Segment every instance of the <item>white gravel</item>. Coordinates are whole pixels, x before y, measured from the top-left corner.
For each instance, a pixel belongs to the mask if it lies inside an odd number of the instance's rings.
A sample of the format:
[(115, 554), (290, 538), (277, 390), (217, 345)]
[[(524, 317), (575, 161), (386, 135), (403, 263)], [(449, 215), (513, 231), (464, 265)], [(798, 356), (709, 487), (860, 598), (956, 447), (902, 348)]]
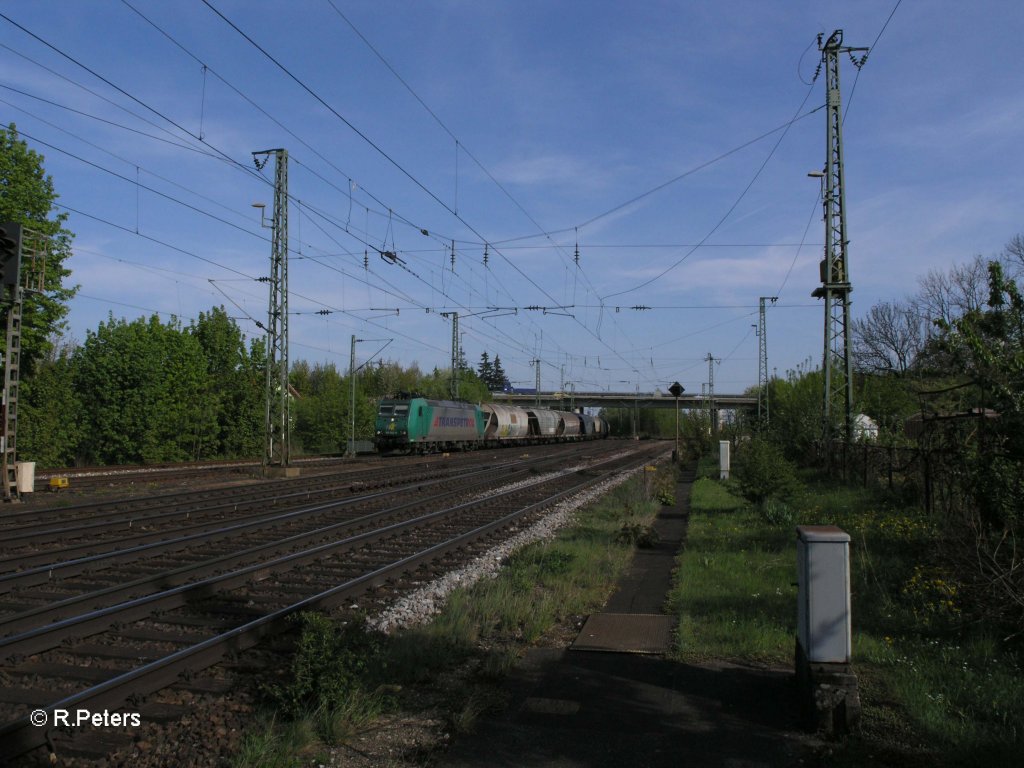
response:
[[(466, 587), (485, 577), (494, 578), (508, 557), (521, 547), (539, 540), (552, 538), (559, 529), (573, 521), (577, 510), (624, 482), (634, 475), (643, 471), (641, 467), (616, 473), (593, 487), (559, 503), (542, 519), (530, 527), (517, 533), (499, 545), (487, 551), (463, 568), (449, 573), (399, 600), (388, 609), (368, 619), (368, 626), (386, 633), (428, 622), (432, 617), (440, 612), (449, 594), (457, 588)], [(513, 484), (488, 495), (536, 483), (549, 477), (545, 476)], [(585, 466), (566, 469), (551, 476), (579, 471)]]

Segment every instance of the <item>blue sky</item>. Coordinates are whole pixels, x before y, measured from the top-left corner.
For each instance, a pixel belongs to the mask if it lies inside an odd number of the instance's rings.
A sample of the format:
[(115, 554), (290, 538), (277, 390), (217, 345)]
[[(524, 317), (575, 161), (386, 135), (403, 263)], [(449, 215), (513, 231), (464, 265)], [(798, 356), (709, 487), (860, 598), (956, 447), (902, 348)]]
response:
[[(348, 365), (351, 334), (358, 335), (360, 363), (390, 341), (382, 356), (429, 370), (450, 360), (451, 325), (440, 313), (458, 311), (468, 361), (498, 354), (514, 383), (533, 386), (532, 359), (541, 359), (542, 387), (652, 391), (677, 381), (698, 394), (714, 355), (716, 392), (739, 392), (757, 382), (757, 298), (779, 296), (766, 321), (770, 369), (820, 364), (824, 308), (813, 298), (824, 241), (818, 182), (806, 176), (825, 160), (824, 75), (812, 82), (820, 57), (815, 37), (842, 28), (849, 46), (875, 46), (860, 73), (847, 58), (841, 66), (849, 253), (855, 318), (877, 302), (909, 296), (926, 273), (998, 251), (1024, 228), (1024, 156), (1018, 144), (1024, 122), (1024, 69), (1018, 63), (1024, 4), (925, 0), (672, 2), (390, 2), (209, 0), (250, 42), (201, 0), (38, 0), (0, 3), (0, 112), (45, 159), (76, 236), (71, 280), (82, 287), (71, 308), (69, 335), (80, 342), (108, 316), (175, 315), (186, 323), (214, 305), (223, 305), (251, 339), (266, 316), (270, 242), (252, 202), (272, 203), (273, 162), (256, 174), (251, 152), (280, 147), (289, 150), (291, 358)], [(383, 262), (378, 251), (396, 251), (404, 265)]]

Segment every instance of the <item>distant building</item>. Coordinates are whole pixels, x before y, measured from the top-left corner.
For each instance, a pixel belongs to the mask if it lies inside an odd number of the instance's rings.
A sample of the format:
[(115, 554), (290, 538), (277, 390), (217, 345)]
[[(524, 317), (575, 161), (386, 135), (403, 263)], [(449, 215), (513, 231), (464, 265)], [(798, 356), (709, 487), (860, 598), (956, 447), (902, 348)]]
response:
[(853, 419), (853, 437), (854, 441), (871, 442), (877, 440), (879, 435), (879, 428), (877, 423), (867, 415), (863, 414), (857, 414)]

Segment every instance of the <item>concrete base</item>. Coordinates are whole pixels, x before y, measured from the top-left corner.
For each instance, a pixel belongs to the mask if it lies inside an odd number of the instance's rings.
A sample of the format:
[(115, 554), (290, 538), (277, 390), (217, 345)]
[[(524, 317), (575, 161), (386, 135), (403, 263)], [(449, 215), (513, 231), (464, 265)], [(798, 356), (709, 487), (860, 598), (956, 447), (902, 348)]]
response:
[(797, 640), (795, 658), (796, 676), (801, 706), (801, 715), (807, 729), (829, 735), (839, 735), (849, 733), (860, 719), (861, 709), (857, 679), (849, 663), (831, 663), (811, 662)]
[(300, 476), (300, 468), (296, 467), (267, 466), (263, 468), (263, 477), (271, 479), (292, 478)]

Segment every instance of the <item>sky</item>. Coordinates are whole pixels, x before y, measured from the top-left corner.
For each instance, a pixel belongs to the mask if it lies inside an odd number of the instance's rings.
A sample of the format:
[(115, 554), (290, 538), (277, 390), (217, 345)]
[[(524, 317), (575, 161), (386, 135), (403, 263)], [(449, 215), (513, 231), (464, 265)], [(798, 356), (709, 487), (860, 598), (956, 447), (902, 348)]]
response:
[[(80, 343), (106, 319), (158, 316), (185, 324), (222, 305), (250, 340), (261, 338), (267, 315), (271, 233), (254, 202), (272, 216), (275, 159), (252, 153), (281, 148), (288, 150), (289, 358), (347, 368), (354, 335), (358, 364), (384, 359), (429, 370), (450, 365), (453, 311), (458, 313), (462, 352), (471, 365), (498, 356), (515, 387), (533, 387), (538, 366), (543, 389), (663, 392), (676, 380), (692, 395), (706, 387), (712, 367), (715, 393), (740, 393), (758, 383), (758, 332), (765, 333), (769, 369), (779, 375), (821, 365), (825, 309), (810, 293), (818, 286), (825, 231), (818, 178), (826, 156), (825, 83), (817, 37), (843, 29), (844, 45), (871, 48), (862, 68), (845, 55), (840, 68), (848, 253), (853, 318), (864, 316), (873, 304), (911, 296), (926, 273), (999, 252), (1024, 228), (1024, 157), (1019, 142), (1024, 122), (1024, 69), (1018, 62), (1024, 7), (1018, 0), (867, 0), (427, 1), (266, 0), (8, 0), (0, 3), (0, 117), (43, 157), (74, 239), (67, 338)], [(767, 304), (765, 328), (758, 328), (760, 297), (779, 297)]]

